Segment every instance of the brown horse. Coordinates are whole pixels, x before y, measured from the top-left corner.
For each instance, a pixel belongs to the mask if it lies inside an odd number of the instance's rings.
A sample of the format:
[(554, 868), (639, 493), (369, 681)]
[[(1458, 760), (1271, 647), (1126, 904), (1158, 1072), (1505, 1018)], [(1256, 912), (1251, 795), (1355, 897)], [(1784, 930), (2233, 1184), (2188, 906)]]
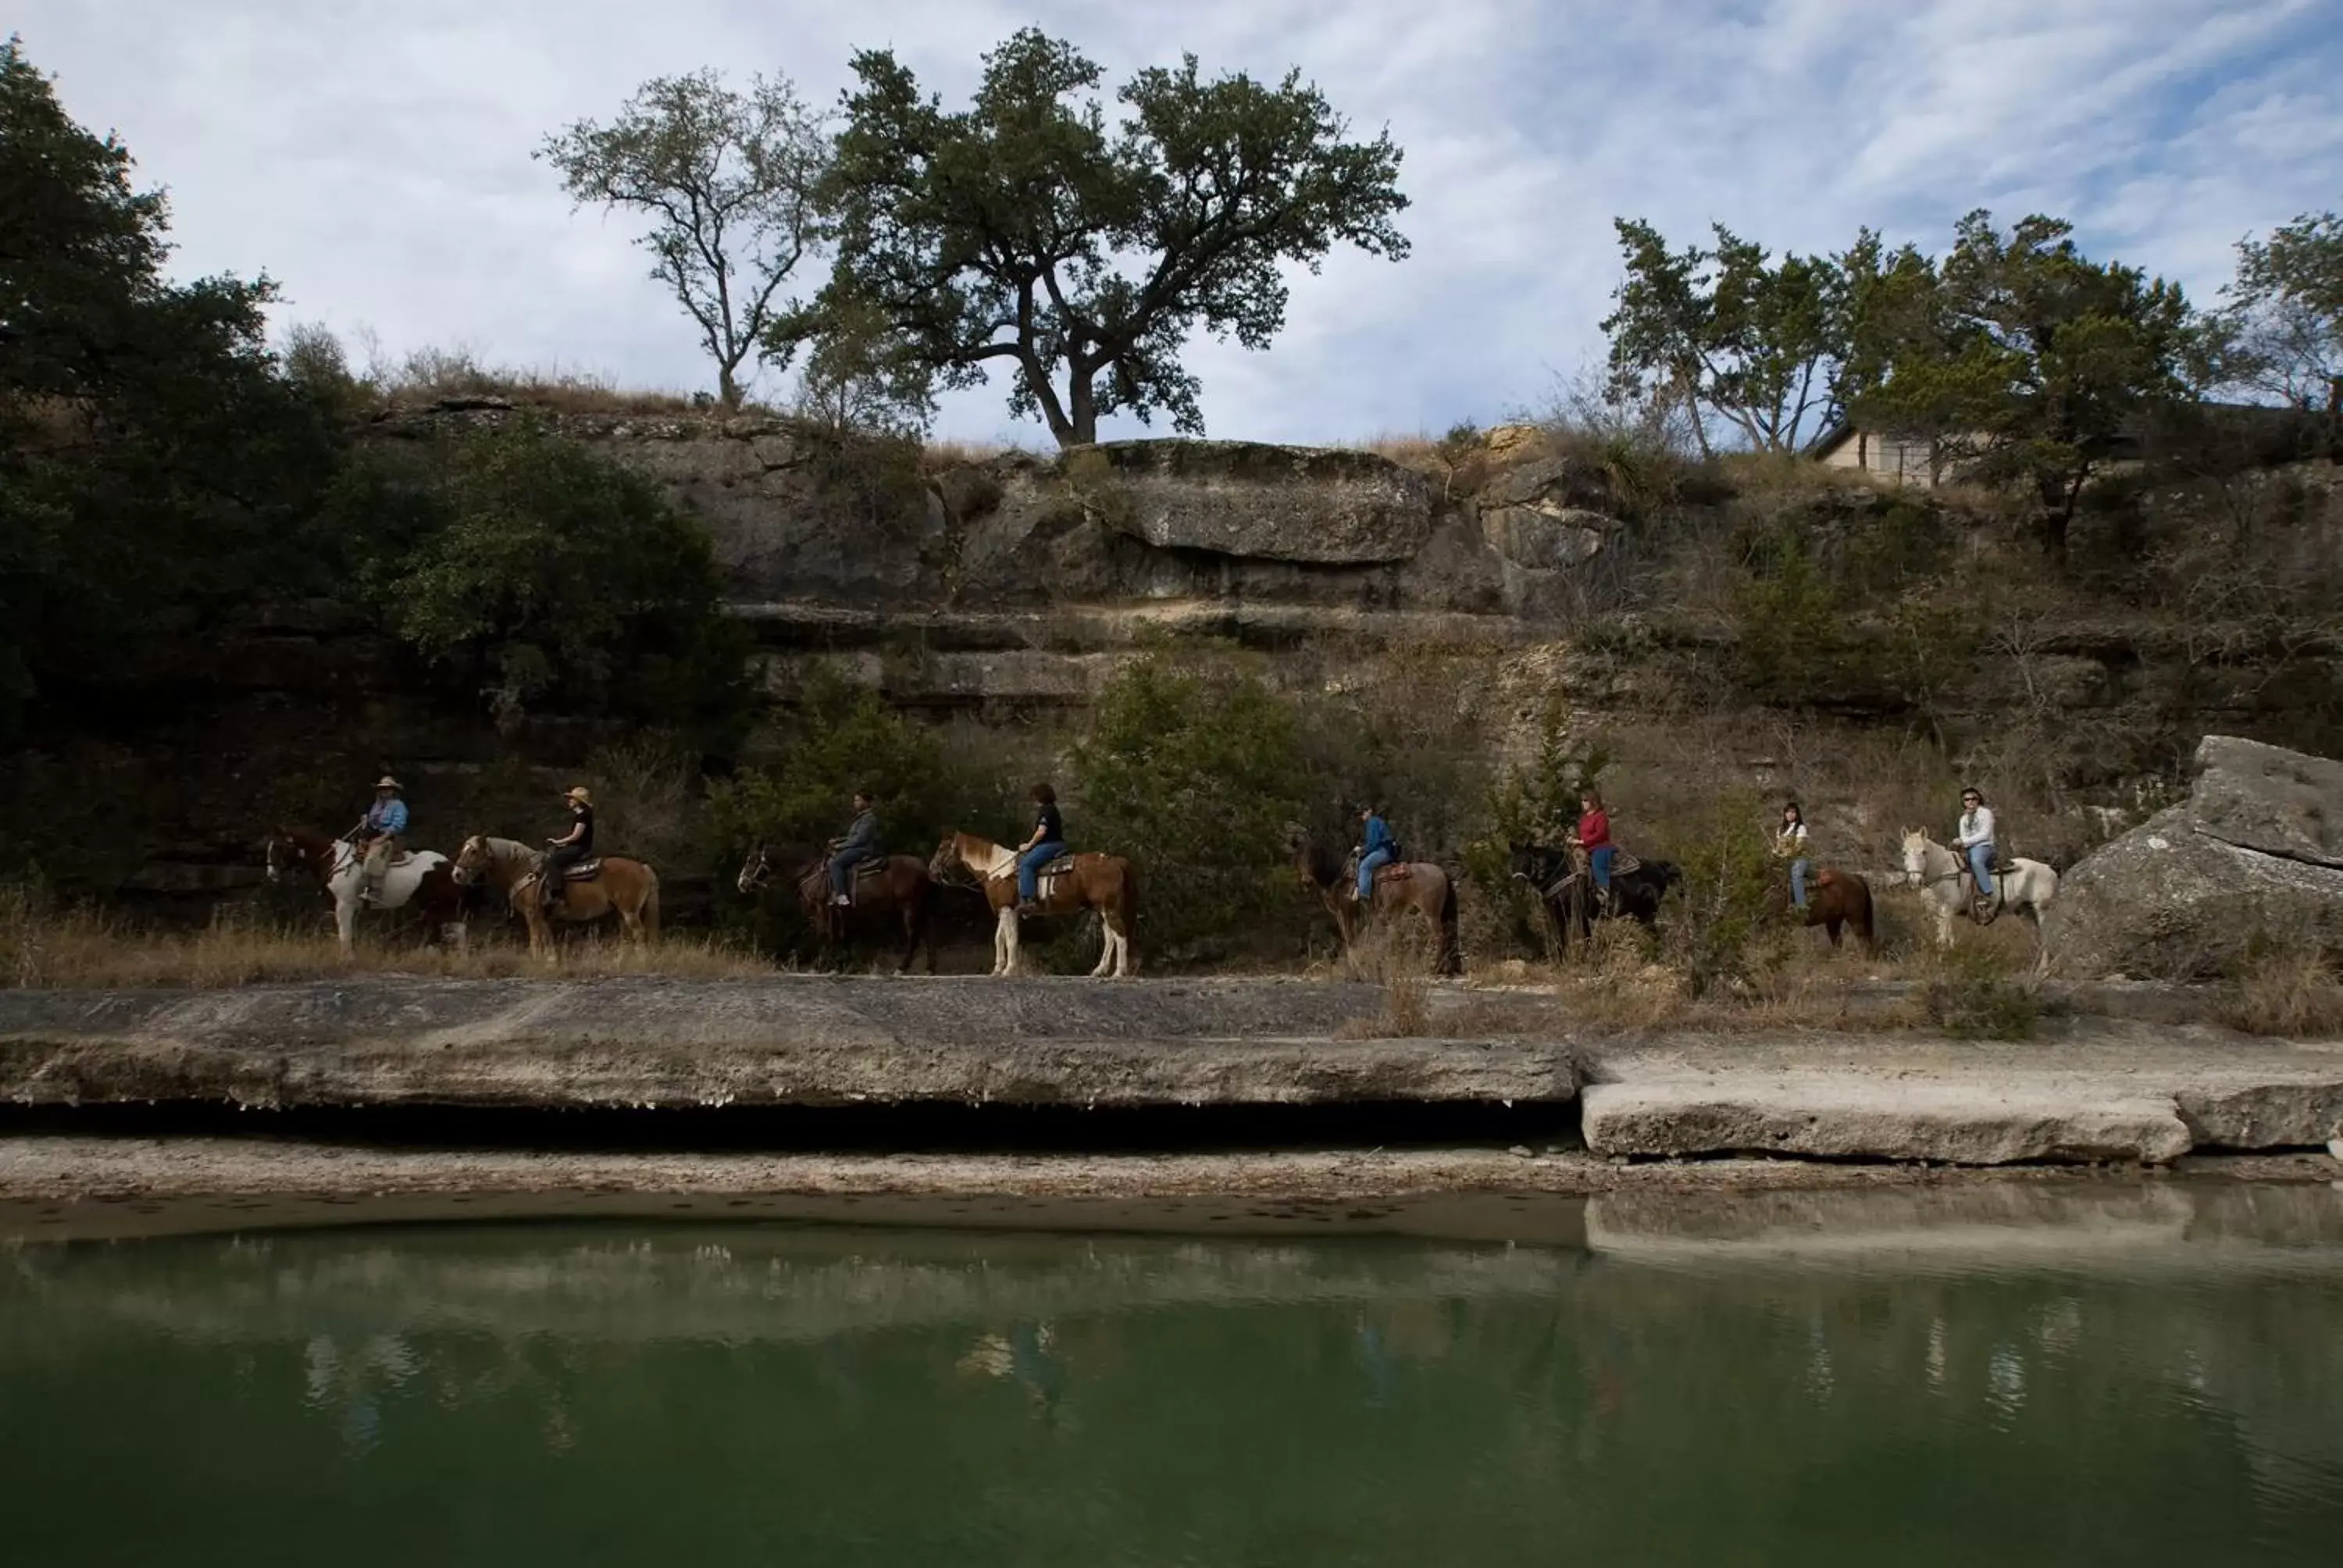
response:
[(1866, 879), (1858, 874), (1825, 868), (1815, 875), (1803, 915), (1804, 926), (1824, 926), (1832, 948), (1842, 946), (1842, 927), (1853, 927), (1867, 953), (1877, 953), (1872, 893)]
[(1381, 924), (1419, 917), (1438, 945), (1435, 968), (1442, 974), (1461, 974), (1463, 970), (1454, 879), (1445, 869), (1434, 862), (1402, 862), (1383, 867), (1376, 875), (1371, 905), (1363, 906), (1353, 896), (1356, 884), (1356, 856), (1345, 862), (1333, 848), (1318, 844), (1298, 826), (1290, 830), (1288, 843), (1302, 888), (1316, 894), (1334, 918), (1346, 950), (1356, 945), (1369, 916)]
[(905, 941), (898, 972), (909, 972), (920, 944), (927, 944), (929, 972), (935, 972), (936, 957), (930, 924), (933, 914), (936, 883), (928, 865), (914, 857), (896, 855), (857, 866), (852, 905), (841, 910), (832, 901), (829, 857), (810, 850), (787, 851), (761, 845), (749, 853), (735, 881), (742, 894), (752, 895), (772, 884), (777, 875), (795, 887), (803, 913), (827, 949), (841, 944), (857, 918), (872, 921), (890, 916), (899, 919)]
[[(656, 872), (642, 860), (612, 855), (598, 857), (590, 863), (599, 868), (591, 877), (568, 879), (554, 914), (565, 923), (591, 922), (615, 910), (629, 940), (646, 944), (658, 940), (659, 885)], [(481, 879), (503, 894), (528, 926), (532, 954), (547, 960), (552, 958), (551, 928), (540, 890), (544, 854), (515, 840), (476, 834), (466, 840), (455, 862), (455, 879), (464, 884)]]
[[(1103, 940), (1101, 956), (1091, 976), (1123, 978), (1136, 971), (1133, 937), (1139, 904), (1135, 873), (1131, 862), (1121, 857), (1092, 852), (1065, 857), (1038, 879), (1040, 912), (1047, 917), (1094, 910), (1100, 915)], [(930, 862), (930, 872), (940, 882), (959, 874), (975, 877), (996, 917), (995, 976), (1019, 973), (1020, 947), (1016, 852), (972, 834), (946, 833)]]
[[(308, 829), (278, 827), (266, 839), (265, 848), (267, 879), (278, 884), (288, 873), (313, 877), (333, 900), (338, 942), (345, 956), (353, 951), (356, 913), (367, 903), (362, 898), (363, 869), (357, 851), (349, 841)], [(427, 923), (427, 941), (453, 939), (459, 950), (465, 945), (464, 896), (446, 856), (434, 851), (415, 851), (386, 869), (379, 894), (370, 907), (386, 910), (415, 904)]]

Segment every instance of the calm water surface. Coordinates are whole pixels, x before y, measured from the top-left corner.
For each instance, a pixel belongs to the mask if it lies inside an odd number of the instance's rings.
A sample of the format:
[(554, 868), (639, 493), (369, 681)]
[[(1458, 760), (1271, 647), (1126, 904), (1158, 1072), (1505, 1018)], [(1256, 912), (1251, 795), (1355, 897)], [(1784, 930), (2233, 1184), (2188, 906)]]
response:
[(474, 1223), (8, 1246), (0, 1251), (0, 1493), (11, 1563), (837, 1563), (967, 1564), (2319, 1563), (2343, 1551), (2343, 1195), (2321, 1187), (2193, 1191), (2167, 1184), (2067, 1199), (2010, 1191), (1595, 1201), (1569, 1230), (1585, 1243), (1507, 1241), (1363, 1234), (1165, 1236), (858, 1229), (789, 1223)]

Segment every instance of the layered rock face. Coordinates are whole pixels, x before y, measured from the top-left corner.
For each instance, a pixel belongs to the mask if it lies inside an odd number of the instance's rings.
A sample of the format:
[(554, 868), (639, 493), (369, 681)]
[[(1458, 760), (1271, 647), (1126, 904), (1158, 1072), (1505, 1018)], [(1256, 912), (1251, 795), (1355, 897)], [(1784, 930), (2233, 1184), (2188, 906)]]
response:
[(2126, 975), (2145, 978), (2215, 978), (2251, 942), (2274, 940), (2343, 952), (2343, 763), (2233, 737), (2207, 736), (2196, 753), (2197, 776), (2190, 797), (2091, 854), (2069, 871), (2045, 921), (2045, 941), (2055, 969), (2077, 976)]

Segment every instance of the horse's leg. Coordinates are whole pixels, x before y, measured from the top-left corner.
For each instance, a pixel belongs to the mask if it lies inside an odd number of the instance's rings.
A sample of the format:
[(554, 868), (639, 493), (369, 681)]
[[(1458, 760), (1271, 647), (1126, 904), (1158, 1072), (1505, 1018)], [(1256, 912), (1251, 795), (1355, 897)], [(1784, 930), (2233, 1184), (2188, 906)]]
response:
[(1091, 978), (1107, 978), (1117, 953), (1117, 941), (1103, 906), (1096, 908), (1101, 936), (1101, 949), (1099, 960), (1091, 973)]
[(1835, 914), (1825, 920), (1825, 926), (1829, 944), (1835, 950), (1842, 945), (1842, 919)]
[(996, 911), (996, 930), (995, 935), (996, 962), (992, 973), (997, 977), (1005, 977), (1013, 973), (1016, 960), (1018, 940), (1017, 917), (1013, 907), (1003, 906)]
[(341, 956), (346, 959), (354, 957), (354, 929), (357, 908), (355, 895), (346, 898), (337, 893), (336, 897), (335, 916), (338, 946)]

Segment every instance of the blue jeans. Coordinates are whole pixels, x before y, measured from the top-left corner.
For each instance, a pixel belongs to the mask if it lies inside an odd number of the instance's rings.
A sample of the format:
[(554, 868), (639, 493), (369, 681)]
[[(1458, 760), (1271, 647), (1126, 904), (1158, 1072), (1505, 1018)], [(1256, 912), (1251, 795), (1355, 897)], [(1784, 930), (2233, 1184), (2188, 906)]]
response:
[(1811, 869), (1811, 860), (1805, 857), (1792, 859), (1789, 870), (1792, 906), (1803, 910), (1806, 904), (1806, 880)]
[(836, 852), (831, 859), (830, 869), (833, 892), (841, 896), (850, 895), (856, 867), (876, 857), (873, 851), (863, 849), (848, 849)]
[(1605, 844), (1590, 850), (1590, 865), (1594, 882), (1598, 889), (1607, 891), (1611, 884), (1611, 869), (1616, 846)]
[(1020, 859), (1018, 871), (1019, 894), (1021, 900), (1031, 902), (1038, 897), (1038, 874), (1041, 867), (1066, 852), (1066, 846), (1062, 842), (1046, 841), (1024, 852)]
[(1991, 868), (1994, 855), (1994, 847), (1986, 842), (1970, 845), (1967, 850), (1968, 861), (1979, 895), (1987, 898), (1993, 897), (1994, 886)]
[(1373, 879), (1376, 870), (1390, 863), (1393, 858), (1392, 851), (1386, 849), (1378, 849), (1362, 857), (1358, 868), (1358, 896), (1363, 902), (1372, 898)]

